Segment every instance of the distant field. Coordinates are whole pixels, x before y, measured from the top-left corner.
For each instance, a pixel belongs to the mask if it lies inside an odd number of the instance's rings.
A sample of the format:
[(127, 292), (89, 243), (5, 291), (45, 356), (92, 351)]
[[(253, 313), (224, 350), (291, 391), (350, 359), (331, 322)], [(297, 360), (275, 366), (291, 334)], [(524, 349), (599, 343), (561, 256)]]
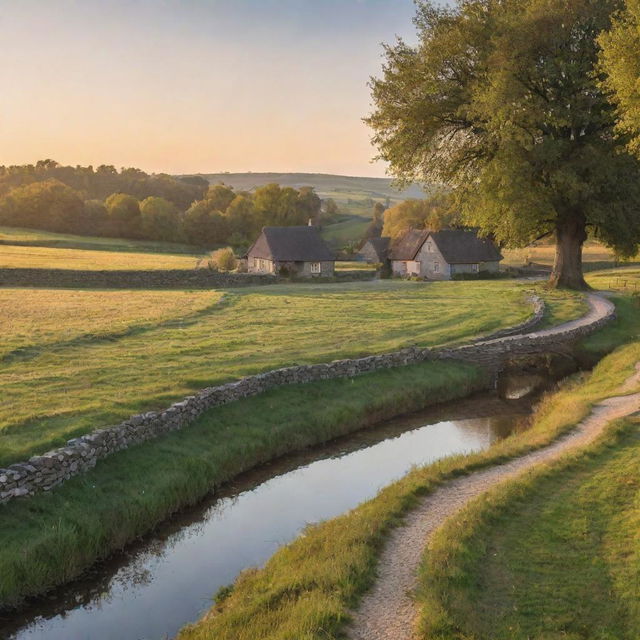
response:
[(277, 183), (283, 186), (298, 188), (311, 185), (322, 198), (332, 197), (336, 199), (357, 198), (369, 197), (383, 200), (387, 197), (399, 199), (424, 197), (424, 191), (415, 184), (400, 192), (392, 186), (392, 180), (388, 178), (377, 178), (308, 173), (212, 173), (210, 174), (199, 174), (213, 184), (222, 182), (239, 190), (250, 190), (269, 183)]
[(23, 245), (57, 248), (115, 251), (122, 251), (132, 253), (141, 253), (148, 252), (152, 253), (193, 254), (197, 253), (197, 249), (193, 246), (175, 243), (169, 243), (88, 236), (82, 236), (56, 233), (44, 231), (0, 226), (0, 253), (3, 245)]
[[(381, 281), (364, 283), (295, 285), (228, 291), (218, 305), (219, 293), (149, 292), (64, 292), (64, 298), (59, 291), (0, 289), (0, 305), (5, 352), (23, 348), (23, 352), (5, 357), (0, 374), (0, 465), (46, 449), (71, 437), (137, 412), (161, 407), (198, 389), (279, 366), (390, 351), (410, 344), (433, 345), (464, 339), (515, 324), (529, 316), (530, 306), (523, 304), (525, 287), (516, 283), (494, 282), (422, 283)], [(553, 301), (557, 321), (577, 313), (574, 299), (560, 296)], [(19, 314), (16, 322), (5, 320), (12, 312)]]
[(0, 245), (0, 268), (39, 268), (93, 270), (127, 270), (194, 269), (199, 258), (191, 255), (160, 253), (130, 253), (119, 250), (90, 250), (33, 246)]
[(371, 220), (360, 218), (355, 218), (324, 226), (321, 232), (323, 239), (334, 248), (341, 248), (351, 241), (359, 241), (364, 235), (367, 228)]
[(640, 293), (640, 268), (629, 267), (623, 268), (618, 269), (598, 272), (593, 274), (588, 274), (586, 278), (589, 285), (597, 289), (614, 289), (632, 293), (636, 291)]
[(336, 271), (350, 271), (354, 270), (363, 271), (375, 271), (374, 265), (365, 262), (351, 261), (336, 261), (335, 266)]
[[(551, 266), (553, 265), (555, 257), (555, 246), (551, 244), (547, 245), (540, 245), (521, 249), (507, 250), (503, 251), (505, 258), (502, 264), (506, 266), (512, 266), (517, 267), (525, 265), (530, 262)], [(614, 258), (612, 251), (599, 243), (590, 241), (585, 243), (583, 251), (583, 260), (586, 263), (599, 262), (612, 262)]]

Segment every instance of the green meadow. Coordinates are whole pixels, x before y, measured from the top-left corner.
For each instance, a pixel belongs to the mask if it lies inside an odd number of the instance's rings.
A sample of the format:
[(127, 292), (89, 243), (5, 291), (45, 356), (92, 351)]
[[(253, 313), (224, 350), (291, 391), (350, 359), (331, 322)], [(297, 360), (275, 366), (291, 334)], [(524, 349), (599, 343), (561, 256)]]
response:
[(198, 251), (192, 246), (184, 244), (155, 241), (149, 241), (93, 236), (83, 236), (45, 231), (34, 229), (0, 226), (0, 245), (30, 246), (41, 247), (137, 253), (154, 253), (187, 254), (198, 255)]
[[(4, 342), (0, 388), (4, 401), (0, 409), (0, 466), (63, 443), (66, 439), (118, 421), (136, 412), (161, 408), (199, 389), (276, 367), (387, 352), (415, 344), (429, 346), (470, 339), (524, 321), (532, 311), (524, 299), (530, 287), (502, 282), (424, 283), (389, 281), (363, 283), (286, 285), (215, 292), (121, 292), (0, 289)], [(570, 294), (554, 293), (550, 298), (549, 317), (555, 322), (582, 314), (581, 298)]]
[[(500, 441), (484, 452), (467, 456), (454, 456), (414, 470), (397, 482), (381, 490), (378, 496), (341, 516), (307, 528), (304, 534), (275, 553), (264, 567), (243, 572), (235, 583), (200, 621), (184, 628), (178, 640), (268, 640), (288, 640), (293, 637), (313, 640), (342, 638), (351, 611), (376, 578), (376, 563), (386, 537), (418, 500), (449, 479), (507, 460), (548, 444), (573, 427), (590, 412), (593, 405), (616, 392), (622, 382), (631, 375), (640, 356), (639, 336), (640, 318), (634, 302), (624, 297), (616, 297), (618, 317), (614, 323), (583, 342), (580, 348), (599, 357), (615, 349), (597, 365), (592, 374), (578, 374), (559, 391), (546, 397), (539, 405), (530, 428)], [(468, 584), (473, 597), (475, 576), (466, 574), (461, 562), (452, 565), (449, 557), (442, 556), (442, 589), (435, 595), (433, 586), (424, 578), (419, 598), (425, 639), (472, 640), (503, 638), (603, 638), (634, 638), (638, 636), (592, 635), (494, 635), (492, 630), (482, 637), (465, 631), (448, 635), (435, 635), (433, 625), (427, 629), (427, 622), (448, 622), (436, 597), (452, 584)], [(472, 528), (463, 518), (451, 525), (441, 537), (444, 546), (457, 550), (460, 535)], [(538, 591), (532, 582), (531, 593), (540, 598), (536, 612), (542, 618), (544, 607), (557, 607), (555, 584), (551, 582), (548, 589)], [(600, 493), (601, 507), (611, 515), (632, 491), (623, 488), (610, 508), (603, 502), (614, 496), (606, 489)], [(637, 534), (637, 522), (632, 519), (616, 537), (620, 549), (630, 542), (629, 533)], [(627, 568), (621, 590), (637, 583), (639, 573), (633, 567)], [(625, 595), (627, 604), (638, 622), (637, 602)], [(479, 531), (476, 544), (482, 551), (488, 544)], [(512, 551), (526, 563), (526, 547)], [(471, 598), (461, 604), (462, 614), (469, 612), (464, 607), (473, 608)], [(630, 512), (628, 499), (625, 515), (637, 513), (637, 492), (634, 512)], [(575, 602), (565, 601), (567, 616)], [(597, 590), (591, 594), (592, 602), (603, 594)], [(603, 606), (592, 613), (591, 620), (596, 619)], [(484, 602), (490, 602), (491, 593), (483, 593)], [(620, 462), (618, 472), (630, 459), (628, 453), (625, 461)], [(516, 536), (512, 536), (513, 547), (521, 544)], [(583, 585), (576, 595), (583, 595), (588, 588)], [(581, 561), (583, 566), (590, 562), (586, 554)], [(463, 562), (466, 558), (464, 545), (461, 552)], [(590, 577), (587, 573), (580, 573), (581, 579)], [(594, 547), (584, 545), (589, 554)], [(574, 525), (579, 529), (583, 520)]]
[(0, 245), (0, 268), (27, 268), (50, 269), (87, 270), (153, 270), (176, 269), (195, 269), (201, 257), (193, 255), (161, 253), (102, 250), (13, 245)]

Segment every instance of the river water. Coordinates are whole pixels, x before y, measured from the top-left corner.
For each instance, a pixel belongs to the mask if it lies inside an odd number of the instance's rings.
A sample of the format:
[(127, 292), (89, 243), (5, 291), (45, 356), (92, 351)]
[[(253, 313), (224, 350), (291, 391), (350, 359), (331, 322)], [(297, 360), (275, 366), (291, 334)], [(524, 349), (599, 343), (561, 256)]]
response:
[(231, 583), (242, 569), (263, 564), (279, 547), (295, 538), (306, 525), (339, 515), (376, 494), (379, 489), (404, 475), (413, 465), (425, 464), (449, 455), (482, 450), (524, 425), (532, 401), (521, 397), (531, 387), (531, 380), (512, 383), (516, 400), (503, 400), (489, 393), (392, 420), (304, 453), (287, 457), (243, 475), (194, 508), (182, 512), (145, 539), (91, 570), (86, 576), (51, 593), (48, 597), (33, 602), (21, 611), (0, 617), (0, 637), (23, 640), (159, 640), (173, 637), (182, 626), (197, 619), (212, 605), (211, 596), (222, 586)]

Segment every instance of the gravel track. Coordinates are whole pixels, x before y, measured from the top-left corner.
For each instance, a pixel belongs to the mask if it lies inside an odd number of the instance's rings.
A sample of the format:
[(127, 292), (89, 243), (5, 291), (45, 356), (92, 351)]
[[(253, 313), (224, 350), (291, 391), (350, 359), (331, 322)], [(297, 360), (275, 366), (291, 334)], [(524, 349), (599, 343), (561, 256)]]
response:
[[(418, 612), (412, 595), (417, 585), (417, 573), (425, 548), (429, 543), (433, 534), (447, 519), (455, 514), (473, 499), (500, 483), (511, 479), (541, 464), (554, 461), (569, 451), (584, 447), (596, 439), (611, 421), (640, 411), (640, 392), (629, 395), (611, 397), (594, 406), (591, 413), (570, 432), (549, 445), (508, 462), (448, 482), (423, 499), (419, 505), (408, 514), (403, 525), (392, 532), (382, 552), (377, 569), (377, 582), (365, 595), (358, 610), (352, 613), (352, 622), (346, 632), (351, 640), (416, 640), (415, 630)], [(581, 319), (536, 333), (545, 333), (566, 330), (567, 326), (592, 320), (593, 316), (606, 311), (606, 302), (592, 293), (589, 297), (591, 311)], [(620, 394), (634, 390), (640, 382), (640, 362), (634, 374), (620, 388)]]

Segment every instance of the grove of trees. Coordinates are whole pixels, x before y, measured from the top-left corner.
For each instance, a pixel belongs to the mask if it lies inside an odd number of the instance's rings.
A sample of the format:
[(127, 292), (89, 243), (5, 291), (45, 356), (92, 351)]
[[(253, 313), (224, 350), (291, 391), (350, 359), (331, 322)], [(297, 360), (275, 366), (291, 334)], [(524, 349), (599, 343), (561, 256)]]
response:
[(269, 184), (249, 192), (237, 192), (223, 184), (211, 186), (200, 177), (175, 178), (163, 175), (150, 176), (136, 169), (123, 169), (120, 173), (111, 167), (99, 167), (95, 171), (90, 167), (63, 167), (49, 160), (22, 167), (0, 167), (0, 224), (65, 233), (180, 242), (206, 247), (227, 243), (240, 247), (248, 245), (265, 225), (299, 225), (319, 220), (321, 200), (310, 186), (297, 189)]
[(398, 238), (410, 229), (428, 229), (435, 231), (457, 225), (459, 221), (459, 216), (453, 207), (452, 198), (443, 194), (438, 194), (426, 199), (412, 199), (406, 200), (388, 209), (384, 214), (384, 224), (381, 235), (393, 238)]
[(623, 257), (636, 254), (640, 241), (640, 162), (636, 156), (640, 126), (638, 19), (640, 15), (639, 0), (598, 0), (459, 0), (455, 9), (445, 9), (426, 0), (417, 0), (418, 45), (412, 46), (401, 40), (385, 48), (386, 60), (381, 77), (371, 81), (374, 110), (366, 120), (374, 132), (374, 144), (400, 181), (446, 184), (464, 223), (479, 227), (482, 234), (492, 234), (502, 246), (523, 246), (546, 234), (555, 236), (556, 258), (551, 280), (552, 285), (585, 288), (582, 270), (582, 247), (588, 231)]

